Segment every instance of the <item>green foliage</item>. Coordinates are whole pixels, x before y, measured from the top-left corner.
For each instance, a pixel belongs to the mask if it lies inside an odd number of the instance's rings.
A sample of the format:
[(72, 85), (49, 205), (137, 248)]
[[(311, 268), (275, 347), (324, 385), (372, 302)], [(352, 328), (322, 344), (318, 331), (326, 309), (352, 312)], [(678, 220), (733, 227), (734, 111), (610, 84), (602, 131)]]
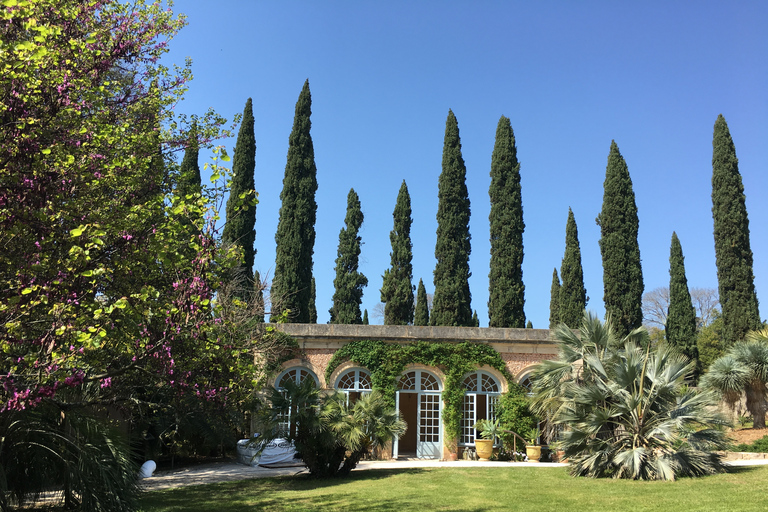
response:
[(429, 325), (429, 311), (427, 295), (422, 279), (420, 279), (417, 289), (417, 296), (416, 300), (414, 320), (413, 324), (416, 326), (425, 326)]
[(309, 324), (317, 324), (316, 294), (316, 286), (315, 279), (313, 276), (311, 282), (310, 300), (309, 307), (310, 313)]
[(439, 179), (437, 224), (438, 222), (435, 255), (437, 261), (434, 273), (434, 293), (432, 310), (430, 314), (430, 326), (472, 326), (471, 297), (468, 280), (471, 275), (469, 269), (470, 243), (471, 237), (469, 232), (470, 204), (466, 182), (466, 169), (462, 155), (458, 124), (453, 112), (449, 110), (446, 125), (442, 162), (442, 171)]
[(570, 207), (566, 228), (565, 251), (561, 266), (560, 276), (562, 280), (562, 284), (560, 288), (559, 309), (560, 322), (564, 323), (571, 328), (578, 328), (583, 318), (583, 314), (588, 300), (584, 283), (580, 249), (577, 226), (573, 212)]
[(222, 241), (226, 244), (237, 246), (243, 255), (241, 264), (231, 270), (228, 286), (232, 295), (246, 301), (251, 299), (255, 291), (253, 272), (255, 253), (255, 229), (257, 196), (255, 190), (255, 155), (256, 147), (254, 131), (254, 121), (251, 98), (247, 98), (235, 147), (232, 168), (232, 179), (229, 196), (226, 207), (226, 221), (222, 235)]
[(553, 329), (561, 323), (560, 306), (560, 295), (561, 288), (560, 279), (559, 279), (557, 270), (555, 267), (553, 274), (550, 295), (551, 295), (550, 304), (549, 329)]
[(723, 320), (721, 314), (716, 314), (715, 318), (710, 324), (702, 327), (697, 334), (697, 348), (699, 356), (699, 360), (701, 368), (708, 369), (713, 362), (724, 355), (726, 350), (723, 340)]
[(520, 178), (520, 165), (518, 161), (514, 133), (509, 119), (502, 115), (498, 122), (491, 164), (491, 184), (489, 190), (491, 208), (489, 217), (491, 252), (489, 280), (489, 295), (488, 306), (490, 327), (510, 327), (521, 328), (525, 325), (524, 298), (524, 288), (522, 266), (524, 256), (523, 239), (524, 226)]
[(363, 287), (367, 286), (368, 280), (359, 270), (359, 258), (362, 243), (359, 234), (364, 218), (358, 196), (354, 189), (350, 189), (347, 200), (347, 209), (345, 221), (346, 227), (340, 231), (336, 263), (336, 276), (334, 280), (335, 291), (333, 297), (333, 304), (330, 310), (330, 324), (362, 324), (360, 305), (362, 301)]
[(444, 402), (443, 415), (443, 423), (446, 445), (452, 448), (461, 433), (460, 426), (464, 393), (463, 380), (464, 375), (482, 366), (487, 365), (500, 371), (508, 381), (512, 379), (501, 356), (490, 345), (466, 342), (460, 343), (433, 343), (420, 341), (412, 344), (390, 344), (377, 340), (361, 340), (350, 342), (334, 353), (326, 370), (326, 380), (330, 379), (331, 374), (342, 363), (349, 360), (370, 370), (373, 388), (380, 390), (385, 398), (393, 405), (399, 379), (408, 364), (422, 364), (426, 366), (439, 368), (446, 374), (445, 385), (442, 396)]
[(634, 193), (627, 165), (616, 143), (612, 141), (607, 163), (602, 210), (597, 219), (601, 232), (600, 246), (603, 263), (604, 299), (607, 318), (611, 319), (619, 337), (623, 337), (642, 325), (642, 308), (643, 280), (639, 246), (637, 237), (639, 225)]
[(272, 388), (270, 399), (272, 406), (272, 421), (275, 425), (290, 412), (289, 440), (293, 442), (312, 476), (318, 478), (347, 476), (362, 458), (380, 448), (392, 439), (401, 437), (407, 427), (396, 410), (376, 391), (359, 398), (353, 405), (349, 405), (345, 394), (338, 392), (327, 395), (317, 389), (312, 379), (306, 379), (300, 384), (286, 382), (284, 391)]
[(749, 237), (749, 222), (745, 202), (744, 188), (739, 170), (734, 144), (724, 117), (719, 115), (714, 126), (712, 167), (713, 165), (712, 187), (715, 251), (717, 268), (719, 296), (723, 319), (723, 338), (728, 346), (744, 338), (748, 331), (761, 328), (758, 303), (754, 285), (753, 258)]
[(310, 302), (317, 205), (315, 198), (317, 187), (316, 169), (312, 139), (310, 134), (311, 122), (311, 97), (308, 79), (303, 87), (296, 104), (294, 123), (289, 139), (289, 146), (282, 191), (280, 197), (282, 202), (276, 235), (276, 263), (270, 296), (273, 314), (278, 316), (286, 311), (291, 322), (300, 323), (309, 323), (311, 316), (311, 307)]
[(723, 400), (733, 409), (736, 403), (744, 397), (746, 401), (746, 407), (752, 416), (754, 429), (766, 428), (765, 417), (768, 407), (768, 387), (768, 330), (754, 331), (747, 334), (747, 338), (733, 345), (724, 356), (715, 361), (709, 368), (708, 372), (702, 379), (702, 386), (719, 393)]
[(698, 354), (696, 326), (697, 321), (686, 278), (682, 248), (677, 235), (673, 231), (670, 254), (670, 301), (665, 329), (667, 341), (683, 353), (686, 357), (697, 364), (696, 377), (700, 372), (698, 365)]
[(199, 146), (197, 124), (195, 120), (190, 130), (187, 145), (182, 162), (179, 168), (179, 173), (177, 183), (176, 192), (180, 199), (185, 200), (191, 200), (197, 195), (202, 194), (202, 184), (198, 160), (199, 156)]
[(561, 324), (554, 333), (560, 352), (558, 359), (539, 363), (533, 374), (533, 409), (548, 416), (550, 422), (563, 428), (558, 441), (571, 463), (570, 471), (573, 476), (606, 477), (651, 480), (673, 480), (681, 476), (700, 476), (724, 471), (720, 458), (713, 450), (722, 449), (726, 444), (722, 427), (728, 424), (715, 411), (716, 400), (712, 392), (698, 392), (684, 384), (696, 365), (667, 345), (651, 347), (646, 329), (637, 329), (622, 339), (618, 338), (610, 323), (603, 324), (591, 315), (586, 315), (578, 334)]
[(393, 216), (394, 220), (394, 227), (390, 234), (390, 238), (392, 250), (390, 254), (391, 262), (390, 268), (385, 270), (381, 292), (381, 301), (385, 303), (384, 310), (384, 325), (408, 325), (413, 322), (414, 312), (414, 288), (412, 284), (413, 273), (412, 258), (412, 244), (410, 236), (410, 231), (412, 223), (412, 214), (410, 196), (405, 181), (403, 181), (398, 196)]
[(744, 443), (739, 444), (732, 447), (732, 451), (741, 452), (764, 453), (768, 453), (768, 435), (756, 440), (750, 444)]
[[(507, 431), (511, 431), (526, 439), (532, 435), (538, 426), (539, 420), (531, 411), (529, 405), (529, 400), (527, 396), (527, 390), (523, 387), (513, 382), (509, 382), (509, 390), (505, 393), (501, 395), (498, 405), (496, 407), (496, 415), (498, 419), (500, 428)], [(508, 432), (502, 432), (500, 436), (507, 450), (511, 451), (516, 444), (514, 440), (514, 435)]]
[(363, 313), (362, 322), (363, 325), (369, 325), (369, 320), (368, 313), (367, 309), (364, 309)]

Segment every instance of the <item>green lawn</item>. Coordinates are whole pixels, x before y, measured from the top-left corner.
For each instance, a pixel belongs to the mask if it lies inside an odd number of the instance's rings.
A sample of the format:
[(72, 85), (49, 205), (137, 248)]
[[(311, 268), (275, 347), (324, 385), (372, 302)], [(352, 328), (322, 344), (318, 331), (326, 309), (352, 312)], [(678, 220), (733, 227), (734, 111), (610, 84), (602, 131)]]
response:
[(230, 512), (263, 510), (276, 511), (355, 511), (376, 512), (410, 510), (496, 511), (507, 510), (577, 512), (596, 511), (651, 511), (655, 512), (680, 511), (763, 511), (768, 509), (768, 496), (765, 487), (768, 482), (768, 466), (737, 468), (728, 474), (695, 479), (682, 479), (676, 482), (646, 482), (573, 478), (568, 476), (565, 468), (490, 468), (375, 470), (354, 472), (350, 479), (314, 480), (303, 477), (286, 477), (190, 487), (146, 494), (142, 500), (143, 512), (200, 511), (222, 511)]

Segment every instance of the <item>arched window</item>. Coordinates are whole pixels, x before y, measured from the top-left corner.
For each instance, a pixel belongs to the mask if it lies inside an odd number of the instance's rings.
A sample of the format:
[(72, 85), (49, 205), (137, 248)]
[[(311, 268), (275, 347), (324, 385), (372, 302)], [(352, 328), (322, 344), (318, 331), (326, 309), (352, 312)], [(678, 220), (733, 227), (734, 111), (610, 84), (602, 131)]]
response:
[(372, 389), (371, 375), (367, 370), (359, 368), (351, 369), (340, 375), (336, 382), (335, 388), (345, 393), (347, 397), (347, 405), (353, 405), (362, 395), (370, 393)]
[[(303, 367), (292, 367), (280, 373), (275, 381), (275, 387), (283, 393), (285, 393), (284, 389), (286, 382), (291, 382), (298, 385), (308, 379), (313, 379), (315, 386), (319, 387), (319, 381), (315, 374), (307, 368)], [(278, 416), (278, 437), (287, 437), (291, 434), (295, 433), (295, 425), (291, 425), (291, 419), (292, 413), (295, 413), (295, 409), (292, 405), (287, 412)]]
[(473, 427), (479, 420), (496, 420), (496, 412), (501, 390), (498, 380), (490, 373), (478, 370), (465, 375), (463, 381), (465, 392), (462, 409), (461, 432), (460, 445), (473, 445), (478, 434)]
[(423, 370), (414, 370), (406, 373), (401, 377), (398, 386), (398, 390), (405, 391), (441, 391), (441, 386), (439, 381), (434, 375), (427, 371)]

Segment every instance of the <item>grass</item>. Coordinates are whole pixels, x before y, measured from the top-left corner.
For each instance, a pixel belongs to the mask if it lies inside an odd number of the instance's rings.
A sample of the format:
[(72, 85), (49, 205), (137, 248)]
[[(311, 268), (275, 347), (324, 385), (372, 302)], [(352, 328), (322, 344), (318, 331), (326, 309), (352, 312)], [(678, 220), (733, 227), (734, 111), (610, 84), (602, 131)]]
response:
[(221, 511), (234, 512), (264, 510), (275, 511), (356, 511), (377, 512), (430, 510), (471, 512), (512, 510), (541, 511), (553, 510), (658, 512), (663, 510), (706, 511), (763, 511), (768, 509), (768, 494), (761, 491), (768, 479), (768, 466), (736, 467), (731, 473), (695, 479), (682, 479), (675, 482), (648, 482), (617, 480), (599, 480), (569, 477), (565, 468), (498, 468), (371, 470), (354, 472), (349, 479), (313, 480), (303, 477), (284, 477), (215, 484), (148, 493), (142, 499), (142, 512)]

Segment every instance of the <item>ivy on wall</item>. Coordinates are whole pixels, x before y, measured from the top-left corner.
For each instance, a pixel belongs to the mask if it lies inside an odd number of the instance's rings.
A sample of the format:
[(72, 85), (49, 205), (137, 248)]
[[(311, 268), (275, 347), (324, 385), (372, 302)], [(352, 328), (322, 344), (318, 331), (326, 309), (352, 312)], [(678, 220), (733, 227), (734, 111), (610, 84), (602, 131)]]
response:
[(454, 343), (450, 342), (428, 342), (420, 341), (409, 344), (386, 343), (380, 340), (361, 340), (351, 342), (335, 352), (326, 370), (326, 382), (330, 382), (331, 375), (339, 365), (347, 361), (351, 361), (370, 370), (373, 388), (381, 390), (391, 405), (395, 406), (395, 395), (400, 377), (408, 364), (421, 364), (426, 366), (439, 368), (446, 376), (442, 396), (444, 402), (443, 419), (445, 446), (454, 451), (461, 432), (462, 403), (465, 391), (462, 378), (468, 373), (486, 365), (499, 371), (511, 385), (512, 377), (499, 353), (489, 345), (475, 342)]

